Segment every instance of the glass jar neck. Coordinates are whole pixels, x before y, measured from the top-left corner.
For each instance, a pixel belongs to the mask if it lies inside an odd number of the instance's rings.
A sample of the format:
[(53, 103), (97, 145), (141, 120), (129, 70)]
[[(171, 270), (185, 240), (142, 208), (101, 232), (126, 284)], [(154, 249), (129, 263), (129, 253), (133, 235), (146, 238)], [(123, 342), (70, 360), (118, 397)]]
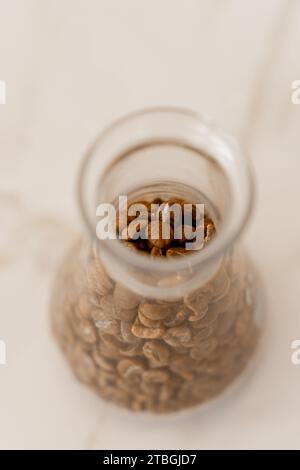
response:
[[(253, 185), (248, 162), (238, 145), (217, 128), (206, 120), (189, 111), (167, 108), (161, 108), (137, 112), (119, 120), (101, 134), (85, 156), (79, 178), (79, 202), (85, 225), (109, 274), (115, 279), (141, 295), (154, 298), (171, 300), (182, 296), (206, 283), (218, 268), (228, 247), (232, 245), (240, 235), (250, 215), (253, 197)], [(118, 240), (96, 240), (96, 209), (100, 203), (113, 203), (120, 194), (130, 196), (134, 191), (147, 192), (158, 191), (179, 196), (184, 191), (198, 196), (198, 202), (208, 203), (217, 221), (217, 235), (203, 250), (186, 257), (169, 260), (152, 258), (131, 251)]]

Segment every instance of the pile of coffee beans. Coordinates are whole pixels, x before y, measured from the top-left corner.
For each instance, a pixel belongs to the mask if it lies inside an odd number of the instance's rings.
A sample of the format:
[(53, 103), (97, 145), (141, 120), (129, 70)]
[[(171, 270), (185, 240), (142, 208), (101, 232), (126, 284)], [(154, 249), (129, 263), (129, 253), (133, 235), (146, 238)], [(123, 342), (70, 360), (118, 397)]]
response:
[[(225, 254), (223, 262), (218, 271), (207, 284), (175, 301), (168, 301), (143, 298), (110, 278), (104, 269), (96, 249), (91, 249), (83, 262), (82, 251), (83, 242), (79, 241), (66, 257), (57, 277), (51, 307), (53, 328), (58, 341), (78, 379), (92, 388), (103, 398), (134, 411), (148, 411), (158, 413), (176, 411), (202, 403), (217, 395), (231, 383), (245, 367), (255, 348), (259, 334), (254, 318), (255, 309), (251, 277), (232, 249)], [(186, 256), (183, 241), (178, 242), (171, 238), (168, 243), (158, 244), (152, 240), (131, 240), (124, 242), (131, 248), (153, 256)], [(205, 217), (204, 248), (215, 232), (215, 226), (207, 213)]]

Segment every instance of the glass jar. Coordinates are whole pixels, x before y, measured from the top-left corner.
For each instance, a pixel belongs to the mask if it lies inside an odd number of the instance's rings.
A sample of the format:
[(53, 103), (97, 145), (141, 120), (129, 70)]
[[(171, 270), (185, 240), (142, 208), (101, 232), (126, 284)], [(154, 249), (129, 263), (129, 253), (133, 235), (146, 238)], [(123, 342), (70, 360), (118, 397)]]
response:
[[(79, 179), (79, 204), (86, 231), (85, 235), (71, 248), (64, 260), (56, 277), (51, 306), (51, 315), (54, 332), (60, 346), (78, 379), (92, 388), (103, 398), (136, 411), (169, 412), (200, 404), (218, 395), (239, 376), (249, 361), (257, 345), (260, 329), (257, 319), (256, 280), (249, 261), (240, 249), (238, 242), (250, 216), (253, 203), (253, 184), (248, 162), (238, 144), (206, 120), (189, 111), (172, 108), (160, 108), (137, 112), (119, 120), (103, 132), (88, 151), (83, 161)], [(208, 204), (218, 233), (205, 248), (187, 256), (165, 259), (142, 255), (118, 240), (99, 240), (96, 236), (96, 208), (101, 203), (114, 203), (119, 195), (137, 196), (144, 200), (155, 197), (178, 197)]]

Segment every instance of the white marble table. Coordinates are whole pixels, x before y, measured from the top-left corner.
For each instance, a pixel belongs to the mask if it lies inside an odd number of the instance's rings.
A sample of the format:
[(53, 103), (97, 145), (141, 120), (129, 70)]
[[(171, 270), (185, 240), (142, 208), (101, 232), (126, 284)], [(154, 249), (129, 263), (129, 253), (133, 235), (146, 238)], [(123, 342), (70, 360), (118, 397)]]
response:
[[(0, 448), (90, 448), (94, 449), (133, 448), (300, 448), (299, 424), (300, 416), (300, 367), (291, 364), (291, 341), (300, 338), (300, 225), (298, 219), (300, 156), (300, 107), (291, 103), (291, 82), (300, 78), (300, 1), (286, 0), (245, 1), (233, 0), (97, 0), (0, 0), (0, 78), (7, 84), (7, 105), (0, 105), (0, 337), (7, 345), (7, 364), (0, 366)], [(193, 108), (212, 116), (226, 129), (241, 139), (251, 153), (257, 175), (258, 193), (256, 213), (245, 239), (261, 271), (268, 301), (266, 310), (267, 322), (260, 360), (252, 376), (235, 395), (224, 399), (209, 411), (197, 411), (181, 416), (147, 418), (126, 413), (104, 403), (75, 381), (52, 340), (49, 330), (47, 309), (50, 285), (57, 263), (79, 227), (74, 195), (75, 174), (84, 149), (102, 127), (118, 116), (137, 108), (158, 104), (175, 105)]]

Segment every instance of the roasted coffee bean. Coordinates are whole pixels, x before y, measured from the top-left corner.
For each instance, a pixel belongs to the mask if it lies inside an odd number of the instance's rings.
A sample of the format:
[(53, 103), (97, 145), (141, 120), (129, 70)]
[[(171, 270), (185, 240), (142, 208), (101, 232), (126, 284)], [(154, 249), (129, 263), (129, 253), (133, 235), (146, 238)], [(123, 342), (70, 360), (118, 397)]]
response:
[(150, 360), (151, 362), (151, 366), (154, 367), (158, 367), (163, 366), (168, 364), (168, 360), (170, 355), (169, 349), (164, 345), (161, 343), (157, 341), (147, 341), (143, 346), (143, 352), (146, 358)]
[(188, 317), (190, 313), (189, 311), (183, 303), (182, 305), (178, 306), (177, 306), (176, 310), (173, 310), (163, 321), (164, 325), (167, 327), (173, 327), (181, 325)]
[(93, 351), (93, 357), (94, 361), (99, 368), (100, 366), (100, 369), (105, 371), (108, 372), (114, 372), (115, 368), (115, 364), (113, 361), (103, 357), (99, 349), (97, 349)]
[(219, 313), (217, 309), (210, 310), (210, 308), (209, 306), (207, 313), (201, 320), (193, 321), (191, 324), (192, 327), (197, 330), (198, 329), (206, 328), (206, 327), (214, 324), (217, 319), (219, 315)]
[[(90, 309), (92, 309), (97, 308), (95, 309), (100, 309), (101, 300), (103, 296), (99, 295), (97, 292), (93, 291), (89, 291), (86, 295), (88, 296), (90, 304)], [(111, 294), (106, 294), (109, 295)]]
[(118, 359), (120, 356), (120, 351), (118, 350), (116, 351), (113, 347), (109, 347), (103, 343), (98, 344), (97, 353), (105, 359), (114, 360)]
[(153, 246), (150, 253), (152, 257), (153, 256), (155, 257), (160, 256), (164, 256), (164, 252), (163, 249), (159, 248), (155, 246)]
[(138, 318), (137, 318), (134, 323), (131, 330), (134, 336), (145, 339), (157, 339), (162, 337), (165, 331), (165, 327), (155, 327), (150, 328), (143, 326)]
[(113, 294), (113, 297), (115, 305), (120, 309), (134, 309), (139, 304), (140, 300), (139, 296), (138, 296), (124, 286), (120, 284), (116, 284)]
[(201, 360), (205, 358), (206, 357), (211, 356), (212, 352), (214, 351), (218, 344), (217, 339), (214, 337), (208, 337), (208, 338), (198, 342), (198, 343), (195, 347), (191, 349), (190, 354), (193, 359), (197, 360)]
[(192, 357), (186, 356), (180, 356), (178, 355), (171, 359), (170, 364), (170, 369), (176, 374), (177, 374), (185, 380), (190, 381), (192, 381), (195, 377), (195, 372), (194, 370), (195, 366), (195, 362)]
[(187, 307), (191, 310), (191, 312), (188, 318), (190, 322), (196, 322), (200, 321), (205, 318), (208, 312), (208, 304), (207, 299), (204, 295), (199, 295), (187, 302), (186, 303)]
[(125, 391), (126, 393), (127, 394), (132, 395), (134, 391), (135, 395), (139, 390), (139, 387), (127, 381), (122, 378), (117, 378), (116, 381), (116, 385), (121, 391)]
[(142, 378), (145, 382), (154, 383), (165, 383), (168, 381), (170, 374), (167, 370), (157, 369), (155, 370), (149, 370), (144, 372), (142, 376)]
[(139, 312), (149, 319), (150, 320), (162, 320), (166, 318), (170, 313), (171, 308), (169, 304), (162, 305), (162, 304), (143, 303), (139, 305)]
[(198, 321), (206, 315), (208, 308), (208, 304), (210, 299), (210, 295), (208, 294), (209, 290), (204, 291), (204, 288), (198, 290), (195, 292), (190, 293), (184, 297), (184, 302), (187, 307), (194, 313), (190, 317), (191, 321)]
[(124, 390), (119, 390), (115, 385), (105, 387), (101, 389), (101, 393), (99, 389), (99, 395), (106, 399), (107, 400), (111, 401), (120, 406), (129, 408), (131, 399), (130, 394), (124, 392)]
[(119, 350), (119, 352), (121, 356), (130, 357), (136, 357), (141, 356), (143, 355), (143, 351), (142, 342), (139, 340), (135, 341), (137, 342), (131, 343), (123, 343)]
[(99, 332), (99, 341), (100, 345), (104, 344), (106, 346), (104, 347), (110, 348), (114, 351), (118, 352), (120, 349), (123, 343), (118, 339), (117, 339), (116, 335), (108, 334), (104, 332)]
[(205, 243), (208, 243), (213, 237), (215, 233), (215, 227), (212, 221), (208, 221), (207, 225), (206, 223), (206, 228)]
[(103, 370), (101, 370), (97, 375), (97, 377), (96, 382), (98, 386), (95, 390), (98, 391), (98, 389), (103, 390), (103, 395), (105, 396), (108, 391), (115, 387), (116, 381), (116, 376), (115, 372), (107, 372)]
[(132, 381), (139, 380), (144, 371), (144, 363), (143, 361), (139, 359), (135, 359), (131, 358), (132, 359), (122, 359), (118, 364), (117, 369), (120, 374), (124, 379), (128, 381)]
[(141, 391), (146, 395), (149, 397), (154, 397), (156, 398), (158, 396), (160, 388), (161, 388), (161, 384), (156, 382), (142, 381), (141, 380), (140, 387)]
[(162, 321), (160, 320), (150, 320), (147, 316), (142, 313), (141, 309), (139, 309), (138, 313), (138, 317), (141, 324), (146, 327), (151, 328), (158, 328), (162, 326)]
[(193, 338), (193, 345), (197, 344), (197, 342), (201, 341), (209, 337), (214, 333), (214, 329), (212, 325), (209, 325), (203, 328), (197, 329), (197, 331)]
[(164, 341), (169, 345), (173, 347), (177, 347), (183, 345), (191, 340), (192, 334), (190, 328), (187, 326), (182, 325), (170, 328), (169, 328), (163, 337)]

